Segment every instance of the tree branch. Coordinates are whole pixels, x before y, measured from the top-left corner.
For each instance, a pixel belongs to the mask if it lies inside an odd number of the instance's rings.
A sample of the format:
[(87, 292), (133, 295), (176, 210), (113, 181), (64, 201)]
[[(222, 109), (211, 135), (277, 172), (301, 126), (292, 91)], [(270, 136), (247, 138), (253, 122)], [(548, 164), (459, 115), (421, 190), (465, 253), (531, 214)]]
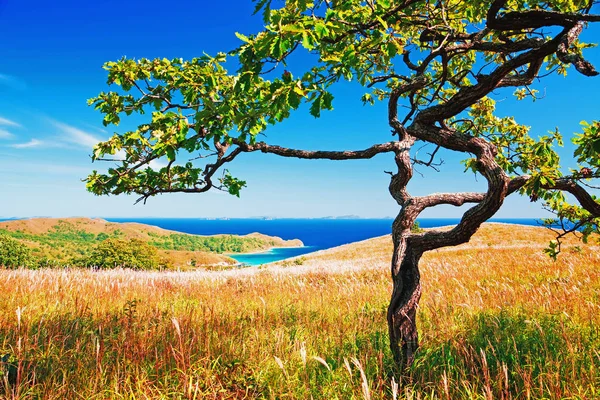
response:
[(581, 55), (573, 53), (569, 55), (568, 51), (570, 47), (580, 34), (583, 28), (583, 22), (579, 22), (572, 27), (562, 39), (557, 50), (557, 56), (560, 61), (566, 64), (571, 64), (575, 67), (577, 71), (586, 76), (595, 76), (599, 74), (591, 63), (585, 60)]
[(415, 205), (420, 212), (427, 208), (445, 204), (446, 205), (461, 206), (467, 203), (479, 203), (485, 199), (486, 193), (468, 192), (461, 193), (436, 193), (425, 196), (413, 198)]
[(236, 139), (231, 140), (244, 152), (250, 152), (259, 151), (266, 153), (275, 154), (284, 157), (288, 157), (304, 159), (318, 159), (341, 160), (364, 159), (369, 159), (378, 154), (395, 151), (399, 149), (398, 142), (390, 142), (381, 144), (377, 144), (363, 150), (351, 151), (315, 151), (295, 149), (272, 145), (263, 142), (259, 142), (252, 145)]
[[(576, 198), (580, 205), (594, 217), (600, 217), (600, 203), (593, 198), (591, 194), (580, 185), (572, 177), (558, 178), (553, 185), (545, 184), (540, 186), (546, 190), (558, 190), (572, 194)], [(512, 179), (509, 184), (509, 192), (511, 193), (516, 191), (523, 187), (532, 176), (524, 175)]]

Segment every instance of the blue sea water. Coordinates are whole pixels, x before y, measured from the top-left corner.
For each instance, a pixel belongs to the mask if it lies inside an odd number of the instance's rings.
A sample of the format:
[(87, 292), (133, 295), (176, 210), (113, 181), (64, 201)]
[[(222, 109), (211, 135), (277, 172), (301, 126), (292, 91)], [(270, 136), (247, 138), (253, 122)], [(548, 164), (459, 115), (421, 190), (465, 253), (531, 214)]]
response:
[[(241, 263), (248, 265), (259, 265), (345, 244), (385, 235), (391, 233), (392, 219), (241, 219), (213, 220), (186, 218), (105, 218), (112, 222), (135, 222), (152, 225), (171, 230), (198, 235), (235, 234), (243, 235), (256, 232), (285, 239), (300, 239), (306, 247), (294, 248), (277, 248), (263, 253), (233, 255), (232, 257)], [(458, 218), (450, 219), (418, 219), (421, 228), (426, 228), (453, 225), (459, 222)], [(528, 225), (538, 225), (538, 219), (492, 219), (491, 222), (498, 222)]]

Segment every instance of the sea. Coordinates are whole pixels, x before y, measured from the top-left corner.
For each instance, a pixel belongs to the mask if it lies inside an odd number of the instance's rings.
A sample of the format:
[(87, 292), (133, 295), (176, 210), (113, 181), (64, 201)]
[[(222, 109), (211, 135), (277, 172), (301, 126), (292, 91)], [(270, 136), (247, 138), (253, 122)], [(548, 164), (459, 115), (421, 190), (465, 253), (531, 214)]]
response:
[[(282, 260), (341, 245), (385, 235), (391, 234), (392, 219), (237, 219), (217, 219), (173, 218), (104, 218), (112, 222), (137, 222), (180, 232), (199, 235), (232, 234), (243, 235), (256, 232), (285, 239), (299, 239), (304, 243), (304, 247), (286, 248), (276, 248), (261, 253), (232, 255), (241, 265), (254, 266)], [(454, 225), (459, 222), (459, 218), (432, 218), (430, 219), (417, 219), (421, 228), (428, 228)], [(539, 225), (540, 221), (536, 219), (491, 219), (490, 222), (497, 222), (526, 225)]]

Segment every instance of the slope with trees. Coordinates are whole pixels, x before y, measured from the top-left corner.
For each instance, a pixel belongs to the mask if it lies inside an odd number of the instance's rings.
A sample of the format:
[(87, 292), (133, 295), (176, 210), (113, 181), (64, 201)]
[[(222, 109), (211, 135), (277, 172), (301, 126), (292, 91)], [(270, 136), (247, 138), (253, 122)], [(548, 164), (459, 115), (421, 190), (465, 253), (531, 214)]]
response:
[(15, 268), (20, 267), (87, 266), (105, 267), (126, 266), (146, 269), (166, 267), (231, 265), (238, 263), (224, 254), (264, 251), (274, 247), (288, 247), (303, 246), (300, 240), (284, 240), (280, 238), (255, 233), (241, 236), (237, 235), (220, 235), (204, 236), (187, 234), (163, 229), (153, 226), (136, 223), (113, 223), (101, 219), (75, 218), (33, 218), (29, 219), (0, 222), (0, 266)]

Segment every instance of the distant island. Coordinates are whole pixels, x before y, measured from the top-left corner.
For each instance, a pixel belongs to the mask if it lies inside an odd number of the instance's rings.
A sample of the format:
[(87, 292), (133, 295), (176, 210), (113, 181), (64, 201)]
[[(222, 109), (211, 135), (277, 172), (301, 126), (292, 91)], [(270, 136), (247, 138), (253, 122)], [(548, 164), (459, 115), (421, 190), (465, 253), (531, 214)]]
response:
[(26, 249), (31, 256), (31, 261), (34, 267), (57, 266), (85, 266), (94, 262), (89, 259), (103, 243), (123, 246), (147, 246), (147, 253), (156, 253), (159, 267), (171, 269), (188, 269), (200, 267), (212, 269), (216, 267), (225, 268), (239, 263), (227, 254), (262, 252), (278, 247), (300, 247), (304, 244), (298, 239), (288, 240), (256, 233), (245, 235), (233, 235), (229, 234), (202, 236), (178, 232), (138, 223), (117, 223), (98, 218), (32, 218), (28, 219), (17, 219), (0, 222), (0, 237), (4, 236), (13, 240)]
[(363, 219), (362, 217), (355, 215), (344, 215), (340, 216), (328, 216), (320, 218), (321, 219), (331, 219), (335, 220), (354, 219)]

